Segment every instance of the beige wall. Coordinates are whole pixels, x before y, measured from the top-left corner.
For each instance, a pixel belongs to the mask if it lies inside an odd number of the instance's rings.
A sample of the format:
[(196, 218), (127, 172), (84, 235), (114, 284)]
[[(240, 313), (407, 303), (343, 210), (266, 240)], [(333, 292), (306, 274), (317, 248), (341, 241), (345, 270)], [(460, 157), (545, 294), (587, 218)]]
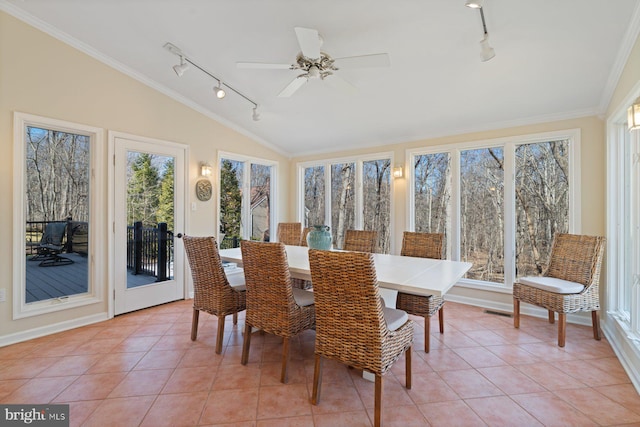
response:
[[(17, 111), (102, 128), (106, 131), (116, 131), (189, 145), (189, 200), (197, 203), (197, 211), (189, 213), (189, 223), (186, 231), (193, 234), (213, 234), (216, 230), (215, 223), (216, 201), (200, 202), (195, 198), (194, 184), (197, 179), (198, 161), (208, 161), (212, 166), (216, 164), (218, 150), (254, 156), (279, 162), (280, 177), (289, 175), (289, 162), (286, 158), (238, 133), (133, 79), (7, 14), (0, 12), (0, 144), (3, 150), (0, 159), (0, 234), (0, 287), (7, 289), (7, 302), (0, 302), (0, 338), (5, 335), (106, 311), (106, 304), (88, 306), (16, 321), (12, 320), (13, 207), (11, 203), (13, 191), (13, 112)], [(280, 212), (286, 213), (285, 207), (289, 204), (286, 180), (281, 180), (278, 189)], [(106, 243), (106, 225), (98, 231)], [(104, 160), (104, 171), (107, 172), (105, 140), (105, 151), (100, 158)], [(101, 201), (106, 210), (107, 198)], [(103, 279), (106, 290), (107, 277)], [(95, 261), (106, 263), (105, 259)]]

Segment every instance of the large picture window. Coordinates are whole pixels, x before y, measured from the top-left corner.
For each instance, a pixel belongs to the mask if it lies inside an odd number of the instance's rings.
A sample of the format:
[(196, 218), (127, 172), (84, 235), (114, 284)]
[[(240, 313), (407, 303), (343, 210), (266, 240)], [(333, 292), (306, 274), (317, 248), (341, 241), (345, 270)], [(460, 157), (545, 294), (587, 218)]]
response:
[(219, 207), (220, 238), (220, 248), (238, 247), (240, 240), (251, 240), (270, 241), (274, 224), (273, 205), (273, 187), (275, 168), (275, 162), (226, 153), (221, 153), (219, 163), (220, 200)]
[(547, 262), (554, 234), (560, 232), (578, 232), (580, 225), (579, 205), (575, 202), (579, 196), (579, 134), (576, 130), (440, 147), (410, 152), (412, 168), (410, 193), (411, 229), (417, 231), (446, 233), (447, 254), (453, 259), (471, 262), (473, 266), (466, 276), (466, 282), (506, 285), (510, 286), (517, 277), (541, 274)]
[(14, 194), (14, 240), (17, 254), (23, 254), (14, 265), (14, 318), (54, 311), (94, 302), (100, 298), (92, 279), (94, 272), (90, 260), (96, 256), (93, 243), (96, 228), (93, 202), (97, 199), (94, 193), (94, 152), (100, 152), (101, 130), (89, 127), (20, 113), (16, 113), (14, 122), (15, 128), (15, 164), (16, 176)]
[(300, 165), (301, 198), (300, 219), (306, 228), (315, 225), (327, 225), (331, 227), (334, 248), (343, 248), (345, 234), (348, 229), (378, 230), (378, 252), (390, 253), (391, 195), (391, 154), (385, 153), (366, 158), (325, 160), (321, 162), (305, 163)]

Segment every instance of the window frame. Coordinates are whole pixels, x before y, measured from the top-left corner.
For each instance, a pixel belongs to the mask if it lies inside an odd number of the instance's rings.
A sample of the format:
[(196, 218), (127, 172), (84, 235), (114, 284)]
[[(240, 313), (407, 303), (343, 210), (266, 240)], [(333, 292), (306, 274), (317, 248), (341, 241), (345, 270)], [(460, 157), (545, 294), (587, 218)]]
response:
[(337, 164), (354, 163), (356, 176), (355, 179), (356, 190), (355, 197), (355, 214), (354, 227), (357, 229), (363, 229), (364, 222), (363, 211), (363, 181), (364, 163), (369, 161), (389, 159), (391, 168), (390, 173), (390, 214), (389, 219), (390, 241), (390, 253), (395, 253), (395, 238), (394, 240), (395, 216), (395, 189), (393, 173), (393, 169), (395, 166), (394, 152), (380, 152), (359, 156), (351, 156), (325, 159), (301, 162), (297, 162), (297, 176), (296, 183), (297, 189), (296, 193), (297, 201), (296, 216), (297, 220), (304, 224), (304, 203), (305, 199), (304, 188), (304, 172), (306, 168), (320, 166), (325, 168), (325, 224), (331, 226), (331, 191), (326, 191), (331, 189), (331, 166)]
[[(226, 159), (234, 161), (243, 162), (243, 181), (241, 184), (243, 194), (249, 194), (250, 190), (251, 168), (251, 164), (258, 164), (271, 167), (272, 171), (269, 189), (270, 193), (270, 208), (269, 230), (276, 230), (278, 214), (277, 209), (277, 196), (278, 162), (271, 160), (250, 156), (224, 151), (218, 151), (217, 155), (216, 170), (217, 187), (216, 192), (218, 205), (215, 213), (217, 226), (215, 233), (218, 237), (218, 241), (221, 241), (220, 236), (220, 232), (221, 180), (221, 160)], [(241, 224), (248, 224), (241, 227), (241, 240), (250, 240), (251, 236), (250, 227), (248, 227), (251, 212), (249, 203), (244, 203), (244, 195), (241, 210)]]
[(513, 136), (432, 146), (406, 150), (408, 205), (406, 222), (408, 231), (415, 231), (415, 175), (414, 171), (415, 157), (423, 154), (449, 153), (451, 165), (451, 204), (450, 208), (451, 216), (450, 245), (447, 249), (450, 259), (460, 261), (460, 159), (462, 151), (486, 148), (502, 148), (504, 159), (504, 259), (505, 279), (503, 284), (464, 278), (459, 281), (459, 285), (470, 288), (510, 293), (515, 277), (515, 246), (516, 224), (515, 219), (516, 209), (515, 186), (515, 151), (518, 146), (555, 140), (569, 140), (569, 233), (580, 233), (581, 226), (580, 150), (580, 129), (568, 129), (557, 131)]
[[(634, 87), (607, 121), (607, 193), (606, 204), (607, 230), (606, 269), (607, 317), (613, 320), (612, 331), (617, 339), (625, 337), (630, 345), (625, 347), (625, 354), (635, 354), (635, 357), (640, 357), (640, 242), (636, 239), (630, 254), (626, 247), (627, 240), (625, 220), (630, 219), (629, 226), (635, 228), (636, 232), (640, 231), (640, 197), (629, 200), (624, 196), (631, 184), (636, 192), (640, 186), (640, 131), (630, 132), (627, 128), (627, 109), (640, 94), (640, 81)], [(631, 273), (634, 284), (628, 283), (625, 273), (628, 268)], [(625, 308), (625, 296), (630, 299), (628, 313)], [(625, 161), (630, 161), (631, 171), (625, 168)], [(627, 160), (625, 154), (630, 154), (632, 158)], [(623, 289), (627, 286), (631, 287), (628, 292)], [(625, 205), (630, 201), (630, 209)], [(624, 152), (627, 147), (630, 152)]]
[[(99, 160), (101, 154), (105, 152), (104, 132), (101, 128), (19, 112), (14, 112), (14, 150), (13, 167), (14, 173), (13, 196), (13, 248), (14, 252), (13, 265), (13, 320), (66, 310), (91, 304), (101, 303), (104, 299), (104, 287), (98, 277), (104, 277), (104, 263), (95, 263), (95, 259), (104, 259), (104, 246), (96, 243), (103, 234), (100, 230), (104, 229), (105, 219), (100, 201), (105, 200), (104, 191), (103, 165)], [(89, 250), (88, 269), (88, 292), (84, 294), (72, 295), (65, 298), (55, 298), (26, 304), (26, 258), (16, 254), (25, 254), (26, 242), (24, 233), (26, 218), (24, 192), (25, 192), (26, 146), (25, 130), (27, 126), (35, 127), (87, 136), (90, 148), (89, 221), (91, 228), (88, 245)]]

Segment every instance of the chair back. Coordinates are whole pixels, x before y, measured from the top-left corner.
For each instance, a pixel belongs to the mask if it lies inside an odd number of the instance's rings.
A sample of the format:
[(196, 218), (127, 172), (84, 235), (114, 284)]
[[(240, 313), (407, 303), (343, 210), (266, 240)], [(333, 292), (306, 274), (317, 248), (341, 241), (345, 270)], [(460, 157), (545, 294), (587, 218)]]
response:
[(316, 310), (316, 337), (315, 350), (316, 354), (329, 355), (333, 358), (358, 368), (368, 369), (374, 372), (382, 372), (382, 342), (389, 333), (383, 314), (373, 257), (370, 253), (356, 252), (335, 252), (309, 249), (309, 258)]
[(247, 322), (253, 326), (278, 335), (287, 334), (292, 328), (290, 316), (298, 307), (294, 300), (288, 263), (284, 244), (279, 242), (275, 243), (242, 240), (241, 245), (242, 257), (247, 293), (247, 311), (246, 316)]
[(307, 236), (311, 230), (311, 227), (305, 227), (302, 232), (300, 246), (306, 247), (308, 246), (307, 239), (306, 241)]
[(546, 270), (542, 275), (552, 277), (582, 284), (586, 286), (599, 281), (600, 270), (603, 256), (605, 237), (568, 234), (557, 233), (554, 239), (549, 263)]
[(292, 223), (278, 223), (277, 232), (277, 241), (286, 245), (292, 245), (299, 246), (301, 241), (302, 225), (300, 222), (296, 222)]
[(46, 226), (43, 234), (41, 238), (40, 244), (43, 245), (63, 246), (62, 243), (66, 232), (67, 224), (66, 222), (49, 222)]
[(444, 259), (445, 246), (444, 245), (444, 233), (433, 233), (411, 232), (405, 231), (403, 234), (403, 240), (401, 254), (403, 256), (438, 259)]
[(378, 232), (369, 230), (347, 230), (346, 232), (343, 250), (350, 251), (366, 252), (373, 253), (377, 252), (377, 248)]
[(215, 238), (211, 236), (207, 237), (196, 237), (184, 235), (183, 241), (193, 280), (194, 290), (194, 308), (216, 315), (226, 315), (236, 312), (237, 298), (233, 296), (235, 292), (230, 286), (223, 268)]

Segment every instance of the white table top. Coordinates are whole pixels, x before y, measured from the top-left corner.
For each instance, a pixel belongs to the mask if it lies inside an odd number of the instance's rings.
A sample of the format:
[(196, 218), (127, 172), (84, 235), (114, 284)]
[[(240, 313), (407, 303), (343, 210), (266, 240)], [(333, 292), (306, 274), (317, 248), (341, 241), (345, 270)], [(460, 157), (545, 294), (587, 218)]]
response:
[[(373, 254), (379, 286), (381, 287), (418, 295), (430, 295), (443, 296), (471, 268), (472, 264), (467, 262), (418, 258), (384, 254)], [(299, 246), (286, 246), (287, 257), (291, 275), (298, 278), (311, 280), (308, 257), (308, 248)], [(240, 267), (242, 264), (242, 257), (240, 248), (220, 250), (221, 260), (237, 263)]]

